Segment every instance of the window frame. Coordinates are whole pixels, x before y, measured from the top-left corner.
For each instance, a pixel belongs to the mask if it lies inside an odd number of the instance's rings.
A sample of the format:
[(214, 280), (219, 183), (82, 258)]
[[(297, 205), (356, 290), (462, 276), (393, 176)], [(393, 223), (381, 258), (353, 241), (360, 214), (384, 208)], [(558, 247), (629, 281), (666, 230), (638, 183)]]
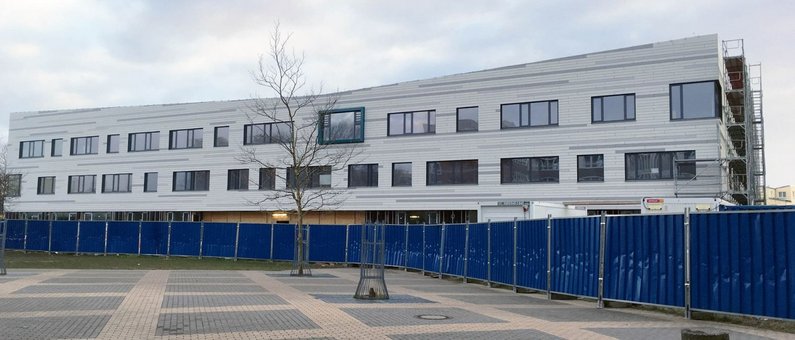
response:
[[(51, 139), (51, 157), (62, 157), (63, 153), (63, 138), (53, 138), (55, 139)], [(60, 141), (60, 149), (58, 153), (59, 154), (55, 154), (56, 148), (56, 141)]]
[(6, 194), (7, 197), (21, 197), (21, 192), (22, 174), (9, 174), (7, 179), (9, 184)]
[[(678, 121), (721, 118), (720, 114), (722, 105), (720, 93), (721, 93), (722, 89), (718, 80), (707, 80), (705, 81), (698, 81), (669, 84), (669, 117), (671, 121)], [(685, 118), (683, 94), (684, 95), (684, 85), (693, 84), (699, 84), (702, 83), (713, 83), (714, 87), (714, 107), (715, 109), (714, 116), (709, 117)], [(681, 118), (675, 118), (674, 115), (673, 95), (675, 86), (679, 86), (679, 111), (681, 115)]]
[[(479, 131), (479, 106), (467, 106), (465, 107), (460, 107), (456, 108), (456, 132), (475, 132)], [(469, 129), (467, 130), (461, 129), (460, 118), (460, 111), (463, 109), (477, 109), (476, 116), (476, 122), (475, 120), (476, 125), (474, 129)]]
[[(169, 131), (169, 150), (199, 149), (203, 148), (203, 128), (190, 128), (188, 129), (178, 129)], [(186, 147), (178, 147), (179, 142), (178, 137), (180, 132), (187, 132), (186, 136), (187, 140), (185, 141)], [(198, 146), (195, 145), (196, 139), (196, 130), (200, 131), (199, 135), (201, 136), (200, 142)]]
[[(426, 186), (436, 186), (459, 185), (479, 185), (479, 161), (476, 159), (467, 159), (463, 160), (455, 160), (433, 161), (426, 161)], [(463, 181), (463, 162), (475, 162), (475, 181), (472, 183), (467, 182), (445, 183), (431, 183), (431, 173), (430, 168), (432, 163), (461, 163), (460, 169), (458, 171), (462, 178)]]
[[(387, 137), (405, 136), (428, 135), (432, 134), (436, 134), (436, 109), (430, 109), (428, 110), (420, 110), (400, 112), (388, 113), (387, 116)], [(423, 113), (423, 112), (427, 114), (427, 118), (426, 122), (428, 127), (433, 126), (433, 131), (415, 133), (413, 127), (414, 129), (414, 115), (417, 113)], [(394, 115), (403, 115), (403, 133), (399, 134), (392, 134), (391, 129), (392, 129), (391, 118)], [(411, 122), (409, 125), (411, 128), (411, 132), (406, 133), (406, 116), (411, 114)], [(431, 117), (433, 117), (433, 125), (431, 125)]]
[[(127, 152), (140, 152), (159, 151), (160, 141), (160, 131), (146, 131), (142, 132), (138, 132), (128, 133), (128, 145)], [(137, 139), (140, 134), (144, 139), (144, 149), (139, 150), (135, 149), (134, 151), (135, 144), (133, 138)], [(155, 148), (154, 146), (155, 140), (157, 144)], [(147, 138), (149, 142), (147, 146)], [(157, 138), (154, 137), (156, 133)]]
[[(116, 173), (114, 174), (102, 174), (102, 186), (101, 193), (132, 193), (132, 173)], [(127, 189), (121, 188), (121, 180), (122, 176), (127, 176)], [(110, 190), (106, 186), (108, 183), (108, 179), (112, 182)], [(114, 187), (118, 184), (118, 189), (114, 191)]]
[[(283, 142), (273, 138), (273, 132), (274, 126), (281, 124), (285, 124), (289, 126), (290, 137), (292, 136), (293, 128), (293, 121), (280, 121), (278, 122), (245, 124), (243, 131), (243, 145), (260, 145), (275, 144)], [(262, 126), (264, 139), (263, 143), (258, 143), (254, 142), (253, 137), (253, 132), (255, 127)], [(264, 132), (267, 130), (267, 133)]]
[[(363, 143), (365, 139), (365, 107), (355, 107), (351, 108), (343, 108), (323, 111), (319, 113), (320, 116), (318, 122), (319, 126), (317, 139), (319, 144), (335, 144), (358, 143)], [(354, 112), (354, 138), (342, 139), (326, 140), (326, 125), (327, 116), (329, 121), (328, 124), (332, 121), (330, 115), (344, 113), (348, 112)], [(357, 126), (357, 113), (360, 116), (358, 128)], [(359, 136), (357, 139), (357, 129)]]
[[(120, 143), (120, 134), (109, 134), (108, 136), (107, 134), (106, 145), (106, 153), (110, 154), (113, 153), (119, 153)], [(112, 150), (112, 141), (113, 137), (117, 137), (115, 138), (116, 140), (115, 150), (116, 151)]]
[[(144, 181), (143, 192), (157, 192), (158, 186), (159, 176), (158, 172), (145, 172), (144, 175)], [(154, 190), (148, 190), (151, 183), (151, 181), (150, 176), (154, 175)]]
[[(560, 110), (560, 104), (558, 99), (552, 99), (550, 100), (545, 100), (525, 102), (508, 103), (500, 105), (500, 129), (503, 130), (519, 129), (524, 128), (537, 128), (555, 126), (559, 126)], [(505, 127), (503, 124), (503, 117), (504, 107), (510, 105), (518, 105), (520, 110), (519, 117), (519, 126), (513, 127)], [(540, 103), (547, 103), (547, 108), (548, 114), (547, 118), (548, 124), (542, 125), (531, 125), (532, 119), (532, 104), (537, 104)], [(522, 116), (521, 109), (522, 105), (527, 105), (528, 109), (528, 125), (522, 125)], [(557, 112), (557, 116), (553, 125), (552, 120), (552, 103), (556, 103)]]
[[(577, 183), (601, 183), (605, 182), (604, 167), (605, 162), (604, 161), (604, 154), (586, 154), (582, 155), (577, 155)], [(602, 160), (601, 175), (601, 180), (583, 180), (580, 175), (581, 165), (581, 157), (591, 157), (593, 156), (600, 156)]]
[[(19, 152), (19, 159), (38, 158), (44, 158), (44, 146), (45, 140), (32, 140), (28, 141), (20, 141)], [(28, 152), (28, 155), (24, 155), (23, 152), (25, 148), (24, 145), (28, 144), (32, 145), (27, 149), (33, 152)], [(36, 144), (40, 144), (40, 155), (36, 155), (36, 150), (33, 146), (38, 145)]]
[[(214, 126), (213, 143), (213, 147), (228, 147), (229, 145), (229, 137), (230, 135), (229, 126), (216, 126), (215, 128)], [(218, 141), (219, 141), (219, 129), (225, 129), (226, 131), (226, 144), (224, 145), (220, 145)]]
[[(172, 192), (180, 192), (203, 191), (209, 191), (210, 183), (210, 170), (189, 170), (187, 171), (174, 171), (172, 175)], [(197, 173), (206, 173), (207, 184), (206, 188), (197, 188)], [(177, 178), (178, 174), (185, 174), (185, 189), (177, 190)], [(190, 182), (188, 179), (188, 174), (190, 174)]]
[[(38, 177), (37, 184), (37, 195), (51, 195), (55, 194), (55, 184), (56, 176), (42, 176)], [(49, 191), (43, 189), (47, 189), (47, 180), (51, 180), (50, 184), (51, 186)]]
[[(333, 170), (331, 166), (310, 166), (309, 169), (314, 172), (310, 175), (313, 176), (309, 179), (310, 183), (304, 189), (313, 189), (332, 188), (332, 182)], [(293, 189), (292, 185), (295, 181), (294, 176), (294, 168), (289, 168), (289, 166), (286, 170), (286, 189)], [(329, 181), (329, 185), (323, 185), (320, 180), (322, 176), (326, 175), (324, 171), (328, 170)], [(315, 185), (315, 176), (317, 176), (317, 185)]]
[[(348, 164), (348, 188), (378, 187), (378, 170), (379, 164), (375, 163), (370, 163), (366, 164)], [(353, 167), (366, 167), (366, 178), (363, 185), (352, 185), (352, 175), (351, 177)]]
[[(95, 136), (90, 136), (72, 137), (70, 145), (70, 156), (94, 155), (99, 153), (99, 135)], [(83, 140), (87, 140), (85, 146), (85, 153), (78, 152), (77, 148), (79, 147), (79, 140)], [(88, 140), (92, 140), (89, 145)], [(94, 144), (96, 144), (96, 149), (94, 148)]]
[[(259, 179), (258, 186), (258, 190), (276, 190), (276, 168), (260, 168), (258, 172)], [(266, 177), (270, 179), (268, 182), (269, 186), (263, 186), (264, 181), (262, 177)], [(269, 172), (272, 174), (267, 174)]]
[[(249, 183), (249, 169), (229, 169), (227, 172), (227, 191), (248, 191)], [(246, 176), (240, 176), (244, 174)]]
[[(411, 187), (413, 184), (413, 167), (412, 162), (395, 162), (393, 163), (392, 164), (392, 171), (391, 173), (392, 177), (391, 179), (392, 187)], [(409, 166), (409, 175), (408, 182), (409, 182), (406, 186), (405, 184), (401, 185), (396, 184), (395, 167), (397, 165), (404, 165), (406, 164), (410, 165)]]
[[(591, 124), (611, 123), (631, 121), (636, 121), (637, 115), (637, 97), (636, 93), (625, 93), (621, 94), (616, 94), (597, 96), (592, 96), (590, 100), (591, 106)], [(620, 120), (604, 120), (604, 98), (611, 97), (617, 97), (619, 96), (623, 96), (623, 104), (624, 118)], [(594, 99), (600, 99), (600, 114), (601, 120), (595, 120), (594, 113)], [(634, 111), (632, 118), (628, 118), (627, 101), (627, 96), (632, 96), (633, 105)]]
[[(509, 157), (500, 159), (500, 185), (509, 184), (555, 184), (560, 183), (560, 156), (535, 156), (533, 157)], [(504, 179), (504, 161), (525, 160), (525, 158), (528, 162), (528, 181), (516, 182), (512, 181), (507, 183)], [(532, 165), (534, 160), (541, 160), (543, 159), (555, 159), (557, 166), (557, 176), (555, 181), (550, 181), (534, 180)], [(511, 163), (511, 173), (513, 173), (513, 163)], [(549, 172), (553, 170), (545, 170)], [(539, 176), (535, 178), (543, 178)]]
[[(679, 173), (676, 162), (676, 153), (682, 152), (686, 153), (693, 152), (693, 159), (683, 159), (686, 160), (693, 160), (693, 166), (695, 169), (696, 151), (694, 150), (678, 150), (674, 151), (660, 151), (638, 152), (632, 152), (624, 153), (625, 182), (637, 182), (660, 181), (684, 180), (688, 180), (692, 179), (687, 177), (681, 178), (677, 178)], [(635, 162), (635, 179), (629, 179), (629, 159), (630, 155), (639, 155), (642, 154), (671, 154), (670, 162), (671, 168), (670, 167), (671, 178), (662, 177), (663, 172), (661, 166), (659, 169), (660, 178), (640, 179), (639, 180), (637, 162)], [(664, 161), (660, 157), (660, 162)], [(697, 178), (697, 173), (693, 175)]]
[[(96, 194), (96, 175), (69, 175), (68, 178), (68, 183), (67, 194)], [(84, 184), (86, 181), (84, 180), (90, 176), (92, 184), (92, 191), (82, 191), (85, 185), (80, 186), (81, 180)], [(73, 191), (74, 188), (72, 184), (73, 177), (77, 177), (79, 187), (80, 191)]]

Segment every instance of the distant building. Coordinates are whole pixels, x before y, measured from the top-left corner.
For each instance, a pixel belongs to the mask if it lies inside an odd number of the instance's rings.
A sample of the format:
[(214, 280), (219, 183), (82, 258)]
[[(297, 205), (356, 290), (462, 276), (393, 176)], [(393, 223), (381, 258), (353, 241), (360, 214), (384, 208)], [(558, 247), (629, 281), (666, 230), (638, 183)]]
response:
[(795, 205), (795, 186), (789, 185), (778, 187), (766, 187), (766, 205)]

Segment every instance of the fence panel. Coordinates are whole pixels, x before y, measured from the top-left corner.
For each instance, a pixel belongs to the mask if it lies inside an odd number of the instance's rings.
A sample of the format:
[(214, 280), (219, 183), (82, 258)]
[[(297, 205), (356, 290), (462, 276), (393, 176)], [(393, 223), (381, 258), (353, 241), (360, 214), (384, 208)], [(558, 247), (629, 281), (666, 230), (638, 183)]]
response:
[(556, 292), (580, 296), (596, 297), (598, 281), (599, 242), (600, 217), (590, 217), (586, 218), (578, 218), (556, 219), (552, 220), (552, 254), (551, 265), (552, 277), (551, 290)]
[(204, 232), (202, 246), (202, 255), (212, 257), (222, 257), (229, 258), (234, 257), (235, 252), (236, 223), (214, 223), (204, 222)]
[(491, 222), (491, 281), (509, 285), (513, 285), (513, 230), (514, 222)]
[(35, 250), (46, 251), (48, 250), (49, 230), (49, 221), (29, 220), (27, 228), (27, 250)]
[(607, 217), (607, 230), (605, 250), (604, 297), (608, 299), (684, 307), (684, 222), (683, 215), (638, 215)]
[(440, 260), (441, 235), (442, 225), (425, 225), (425, 255), (423, 265), (423, 270), (431, 272), (438, 272), (440, 268), (439, 258)]
[(361, 255), (361, 247), (362, 229), (362, 225), (349, 225), (348, 252), (348, 262), (353, 263), (359, 263)]
[(469, 244), (467, 264), (467, 276), (473, 278), (484, 280), (488, 280), (488, 227), (487, 223), (480, 223), (478, 224), (470, 224), (469, 231)]
[(406, 247), (405, 239), (406, 225), (386, 225), (384, 230), (385, 234), (385, 265), (390, 266), (401, 267), (405, 266), (405, 256), (406, 252), (405, 245)]
[(271, 251), (271, 224), (262, 224), (240, 223), (238, 242), (238, 258), (261, 259), (269, 259)]
[(142, 222), (141, 229), (141, 236), (142, 240), (141, 245), (141, 253), (149, 255), (167, 255), (168, 239), (168, 222)]
[[(105, 249), (105, 221), (80, 221), (79, 240), (79, 247), (78, 251), (81, 253), (104, 253)], [(29, 233), (30, 231), (30, 225), (29, 227)]]
[(61, 252), (74, 253), (75, 251), (77, 231), (77, 221), (53, 221), (51, 247), (52, 251), (57, 252)]
[(6, 223), (7, 228), (6, 235), (6, 249), (17, 249), (21, 250), (24, 246), (25, 228), (25, 220), (7, 220)]
[(408, 263), (407, 267), (415, 269), (423, 269), (423, 264), (424, 260), (423, 255), (423, 225), (410, 225), (408, 228), (408, 253)]
[[(108, 222), (107, 251), (108, 253), (121, 254), (138, 254), (138, 238), (139, 222), (114, 222)], [(76, 222), (73, 227), (76, 231)], [(53, 228), (55, 231), (55, 224)], [(74, 249), (74, 243), (72, 247)]]
[(464, 272), (466, 231), (466, 224), (450, 224), (445, 226), (444, 249), (444, 256), (442, 272), (450, 275), (463, 276)]
[(539, 220), (521, 221), (517, 222), (517, 285), (522, 287), (543, 290), (547, 288), (546, 272), (547, 268), (547, 219)]
[(171, 255), (194, 256), (199, 256), (199, 249), (201, 229), (201, 223), (197, 222), (172, 222), (171, 230), (171, 244), (170, 253)]
[(289, 224), (275, 224), (273, 234), (273, 260), (293, 260), (294, 256), (295, 236), (295, 225)]
[(691, 307), (696, 309), (793, 319), (795, 315), (795, 276), (795, 212), (783, 212), (773, 210), (764, 212), (691, 214)]
[(312, 261), (337, 262), (344, 262), (345, 258), (345, 243), (346, 225), (311, 225), (310, 231), (309, 254), (308, 259)]

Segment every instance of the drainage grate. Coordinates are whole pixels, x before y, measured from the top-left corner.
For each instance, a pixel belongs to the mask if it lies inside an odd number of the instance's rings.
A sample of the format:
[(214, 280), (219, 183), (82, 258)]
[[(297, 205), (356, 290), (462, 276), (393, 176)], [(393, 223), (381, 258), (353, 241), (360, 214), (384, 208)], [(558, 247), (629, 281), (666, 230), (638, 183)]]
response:
[(435, 314), (423, 314), (419, 315), (414, 316), (419, 319), (426, 320), (447, 320), (451, 318), (451, 317), (445, 315)]

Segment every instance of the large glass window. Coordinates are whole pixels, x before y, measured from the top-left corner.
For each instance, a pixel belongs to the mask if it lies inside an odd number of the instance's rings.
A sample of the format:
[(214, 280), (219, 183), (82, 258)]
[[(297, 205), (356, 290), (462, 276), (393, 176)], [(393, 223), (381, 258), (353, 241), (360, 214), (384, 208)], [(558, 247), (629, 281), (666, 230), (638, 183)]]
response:
[(436, 115), (436, 110), (430, 110), (428, 111), (421, 111), (397, 113), (390, 113), (388, 116), (388, 135), (390, 136), (416, 134), (422, 134), (435, 133)]
[(656, 180), (673, 179), (675, 175), (679, 179), (691, 179), (695, 177), (695, 162), (681, 162), (681, 161), (695, 159), (695, 151), (678, 151), (674, 152), (658, 152), (636, 153), (629, 153), (625, 154), (625, 176), (626, 180)]
[(210, 170), (203, 170), (201, 171), (179, 171), (173, 173), (173, 180), (172, 191), (205, 191), (209, 190), (209, 184)]
[(300, 187), (305, 188), (314, 188), (331, 187), (331, 166), (315, 166), (304, 168), (297, 172), (295, 168), (287, 168), (287, 187), (292, 188), (296, 187), (296, 184), (300, 184)]
[(720, 98), (718, 95), (719, 91), (719, 87), (717, 81), (709, 81), (707, 82), (702, 82), (670, 85), (670, 111), (672, 120), (708, 118), (714, 118), (719, 116)]
[(402, 163), (392, 163), (392, 186), (412, 186), (412, 162), (404, 162)]
[(52, 139), (51, 144), (51, 156), (53, 157), (57, 157), (62, 156), (63, 146), (63, 139), (58, 138), (60, 139)]
[(501, 105), (501, 128), (504, 129), (524, 127), (532, 127), (541, 126), (558, 125), (558, 100), (546, 101), (506, 104)]
[(103, 175), (102, 182), (102, 193), (110, 193), (131, 192), (131, 178), (132, 174), (127, 173), (125, 174), (107, 174)]
[(214, 127), (214, 147), (225, 147), (229, 146), (229, 126), (223, 126), (219, 127)]
[(118, 153), (119, 151), (119, 141), (120, 135), (117, 134), (107, 135), (107, 146), (106, 153)]
[(559, 182), (559, 157), (554, 156), (552, 157), (513, 158), (507, 158), (501, 159), (501, 183), (530, 183), (555, 182)]
[(37, 194), (41, 195), (44, 194), (54, 194), (55, 180), (55, 176), (50, 176), (48, 177), (39, 177), (38, 179)]
[(378, 187), (378, 164), (356, 164), (354, 165), (349, 165), (348, 170), (348, 187)]
[(619, 95), (592, 97), (592, 122), (606, 122), (630, 120), (635, 120), (635, 94), (622, 94), (624, 95)]
[(94, 154), (98, 154), (99, 140), (99, 136), (90, 136), (88, 137), (76, 137), (71, 139), (71, 155), (79, 155)]
[(6, 195), (9, 197), (19, 197), (21, 194), (21, 184), (22, 174), (12, 174), (8, 176), (8, 187)]
[(170, 149), (179, 149), (202, 148), (203, 140), (203, 128), (196, 128), (194, 129), (172, 130), (170, 132)]
[(69, 176), (68, 191), (69, 194), (82, 193), (95, 193), (95, 175), (76, 175), (74, 176)]
[(276, 174), (274, 168), (260, 168), (259, 173), (259, 190), (275, 190), (275, 186)]
[(319, 140), (321, 144), (347, 143), (360, 142), (364, 142), (364, 107), (359, 108), (333, 110), (321, 113)]
[(158, 173), (156, 172), (147, 172), (144, 176), (144, 187), (143, 191), (146, 192), (157, 192), (158, 182)]
[(244, 144), (247, 145), (268, 144), (273, 143), (288, 142), (292, 135), (292, 123), (288, 122), (277, 122), (275, 123), (249, 124), (244, 126)]
[(129, 136), (128, 147), (128, 151), (154, 151), (159, 150), (159, 131), (155, 131), (153, 132), (146, 132), (130, 133)]
[(457, 132), (478, 131), (478, 107), (465, 107), (463, 108), (457, 108), (457, 118), (456, 120), (457, 124)]
[(249, 176), (249, 169), (234, 169), (232, 170), (228, 170), (227, 190), (248, 190)]
[(44, 140), (37, 140), (35, 141), (24, 141), (20, 142), (20, 149), (19, 158), (36, 158), (43, 157), (44, 144)]
[(578, 182), (604, 182), (604, 159), (602, 154), (595, 154), (593, 155), (579, 155), (577, 159), (578, 170), (577, 171), (577, 176)]
[(478, 160), (460, 160), (458, 161), (439, 161), (427, 162), (427, 170), (426, 185), (442, 185), (465, 184), (478, 184)]

